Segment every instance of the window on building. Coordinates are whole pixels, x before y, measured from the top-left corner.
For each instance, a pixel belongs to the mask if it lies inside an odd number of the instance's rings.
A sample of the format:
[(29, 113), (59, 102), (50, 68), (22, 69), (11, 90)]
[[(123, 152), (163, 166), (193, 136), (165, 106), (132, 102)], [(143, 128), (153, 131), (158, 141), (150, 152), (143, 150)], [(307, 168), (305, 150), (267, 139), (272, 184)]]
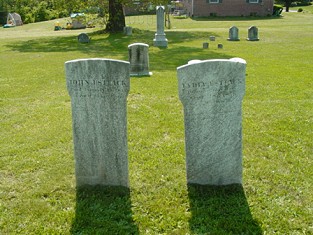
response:
[(259, 3), (259, 0), (249, 0), (249, 3)]
[(209, 3), (219, 3), (221, 1), (219, 0), (209, 0)]

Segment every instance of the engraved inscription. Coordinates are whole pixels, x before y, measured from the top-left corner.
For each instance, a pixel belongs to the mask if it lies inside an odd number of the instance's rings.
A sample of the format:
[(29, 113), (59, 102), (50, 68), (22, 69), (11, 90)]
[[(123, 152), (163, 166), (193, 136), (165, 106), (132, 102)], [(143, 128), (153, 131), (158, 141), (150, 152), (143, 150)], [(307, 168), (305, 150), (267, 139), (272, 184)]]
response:
[[(183, 93), (189, 95), (191, 99), (192, 98), (203, 98), (204, 96), (213, 98), (217, 98), (218, 103), (219, 102), (223, 102), (235, 96), (235, 91), (237, 84), (241, 84), (244, 82), (240, 80), (231, 79), (227, 79), (229, 80), (217, 81), (193, 82), (189, 83), (182, 83), (182, 89)], [(211, 92), (212, 93), (203, 95), (206, 90), (210, 90)]]
[(123, 91), (127, 92), (128, 88), (128, 86), (125, 81), (115, 80), (111, 81), (107, 81), (100, 79), (82, 79), (80, 80), (68, 80), (68, 87), (71, 92), (72, 96), (79, 97), (90, 97), (94, 98), (101, 97), (105, 97), (106, 92), (113, 91)]

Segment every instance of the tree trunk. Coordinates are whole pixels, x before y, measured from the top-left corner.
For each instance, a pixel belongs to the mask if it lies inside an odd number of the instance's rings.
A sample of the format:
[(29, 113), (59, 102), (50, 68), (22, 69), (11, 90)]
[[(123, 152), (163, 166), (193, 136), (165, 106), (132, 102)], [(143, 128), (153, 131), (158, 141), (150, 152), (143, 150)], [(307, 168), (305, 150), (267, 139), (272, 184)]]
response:
[(122, 32), (125, 26), (125, 17), (124, 15), (123, 6), (119, 0), (109, 0), (109, 18), (105, 31), (110, 32)]
[(289, 12), (289, 8), (291, 4), (291, 0), (286, 0), (285, 2), (286, 6), (285, 4), (286, 8), (286, 12)]

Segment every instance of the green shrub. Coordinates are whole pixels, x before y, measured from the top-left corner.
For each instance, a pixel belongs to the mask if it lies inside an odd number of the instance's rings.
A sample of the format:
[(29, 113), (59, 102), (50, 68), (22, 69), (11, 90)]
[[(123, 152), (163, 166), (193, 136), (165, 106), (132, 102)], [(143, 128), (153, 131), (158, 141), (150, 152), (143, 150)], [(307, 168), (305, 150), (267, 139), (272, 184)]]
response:
[(275, 16), (279, 16), (283, 10), (283, 6), (281, 5), (277, 5), (275, 4), (273, 8), (273, 15)]
[(22, 18), (24, 24), (33, 23), (35, 22), (35, 15), (34, 17), (33, 13), (29, 12), (31, 13), (26, 13), (28, 14), (24, 15), (24, 18)]
[(297, 12), (303, 12), (303, 9), (301, 8), (299, 8)]

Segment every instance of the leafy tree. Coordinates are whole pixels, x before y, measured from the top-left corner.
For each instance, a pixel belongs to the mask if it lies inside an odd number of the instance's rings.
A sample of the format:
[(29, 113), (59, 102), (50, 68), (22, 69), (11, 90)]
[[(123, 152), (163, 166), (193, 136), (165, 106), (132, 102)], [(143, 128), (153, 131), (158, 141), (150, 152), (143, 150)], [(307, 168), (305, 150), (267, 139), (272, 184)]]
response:
[(296, 1), (298, 0), (281, 0), (279, 1), (284, 3), (286, 8), (286, 12), (289, 12), (289, 9), (291, 5), (291, 3)]

